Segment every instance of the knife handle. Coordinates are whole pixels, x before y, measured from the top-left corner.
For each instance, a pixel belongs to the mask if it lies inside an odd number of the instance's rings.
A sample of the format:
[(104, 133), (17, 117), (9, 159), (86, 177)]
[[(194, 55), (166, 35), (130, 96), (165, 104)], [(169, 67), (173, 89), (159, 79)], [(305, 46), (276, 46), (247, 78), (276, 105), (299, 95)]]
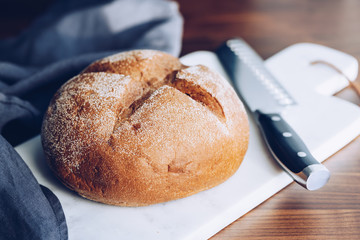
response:
[(269, 114), (261, 112), (260, 110), (256, 110), (256, 119), (266, 142), (273, 156), (287, 173), (296, 181), (301, 185), (309, 190), (315, 190), (320, 188), (326, 184), (330, 177), (330, 173), (328, 169), (314, 158), (304, 143), (296, 133), (286, 122), (281, 116), (280, 114), (274, 113)]

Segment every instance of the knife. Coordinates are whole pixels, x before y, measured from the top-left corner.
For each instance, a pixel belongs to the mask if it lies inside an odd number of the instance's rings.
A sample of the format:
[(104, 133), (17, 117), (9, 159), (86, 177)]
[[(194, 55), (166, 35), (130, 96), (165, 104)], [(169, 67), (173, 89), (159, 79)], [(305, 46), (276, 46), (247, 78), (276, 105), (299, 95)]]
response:
[(328, 182), (330, 175), (329, 170), (315, 159), (299, 136), (281, 116), (281, 112), (286, 108), (297, 106), (296, 102), (292, 97), (266, 68), (262, 59), (245, 41), (239, 38), (227, 40), (220, 48), (217, 49), (216, 54), (230, 78), (235, 89), (240, 97), (245, 103), (248, 109), (252, 114), (261, 132), (267, 146), (272, 155), (282, 168), (299, 184), (309, 190), (316, 190), (322, 187)]

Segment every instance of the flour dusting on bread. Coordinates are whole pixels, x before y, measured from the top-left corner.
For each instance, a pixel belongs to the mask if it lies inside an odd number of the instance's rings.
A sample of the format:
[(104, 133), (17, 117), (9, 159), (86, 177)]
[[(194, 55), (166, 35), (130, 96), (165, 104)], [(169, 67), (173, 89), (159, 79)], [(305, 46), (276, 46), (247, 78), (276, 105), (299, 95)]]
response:
[(201, 65), (188, 67), (183, 66), (177, 58), (155, 50), (135, 50), (114, 55), (95, 62), (62, 86), (55, 95), (45, 115), (42, 130), (42, 142), (47, 161), (52, 170), (64, 184), (84, 197), (104, 203), (123, 206), (141, 206), (163, 202), (185, 197), (218, 185), (228, 178), (238, 169), (247, 149), (249, 130), (245, 109), (232, 88), (220, 75)]

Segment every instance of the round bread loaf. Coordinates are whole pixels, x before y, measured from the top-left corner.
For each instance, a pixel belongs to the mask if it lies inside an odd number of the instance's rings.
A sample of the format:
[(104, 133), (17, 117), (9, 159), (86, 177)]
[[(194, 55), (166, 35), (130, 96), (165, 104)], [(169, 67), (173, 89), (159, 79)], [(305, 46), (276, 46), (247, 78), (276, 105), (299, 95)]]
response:
[(55, 174), (65, 185), (85, 198), (108, 204), (126, 206), (143, 206), (182, 198), (213, 187), (223, 182), (235, 173), (243, 159), (248, 146), (249, 130), (247, 115), (241, 102), (230, 85), (219, 75), (202, 65), (187, 67), (182, 65), (178, 59), (165, 53), (152, 50), (137, 50), (117, 54), (95, 62), (60, 88), (52, 99), (44, 118), (42, 129), (42, 144), (48, 164)]

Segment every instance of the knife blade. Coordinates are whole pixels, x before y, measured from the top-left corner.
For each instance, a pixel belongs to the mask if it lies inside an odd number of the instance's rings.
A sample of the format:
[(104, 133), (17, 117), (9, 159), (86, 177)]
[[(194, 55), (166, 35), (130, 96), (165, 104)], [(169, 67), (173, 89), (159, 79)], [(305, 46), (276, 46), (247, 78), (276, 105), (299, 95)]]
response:
[(216, 50), (217, 56), (222, 64), (239, 96), (252, 114), (261, 132), (267, 146), (272, 155), (282, 168), (299, 184), (309, 190), (316, 190), (324, 186), (328, 181), (330, 177), (330, 171), (312, 156), (309, 150), (299, 136), (283, 118), (280, 113), (286, 108), (293, 107), (298, 104), (286, 90), (266, 68), (262, 59), (245, 41), (239, 38), (227, 40), (222, 46)]

